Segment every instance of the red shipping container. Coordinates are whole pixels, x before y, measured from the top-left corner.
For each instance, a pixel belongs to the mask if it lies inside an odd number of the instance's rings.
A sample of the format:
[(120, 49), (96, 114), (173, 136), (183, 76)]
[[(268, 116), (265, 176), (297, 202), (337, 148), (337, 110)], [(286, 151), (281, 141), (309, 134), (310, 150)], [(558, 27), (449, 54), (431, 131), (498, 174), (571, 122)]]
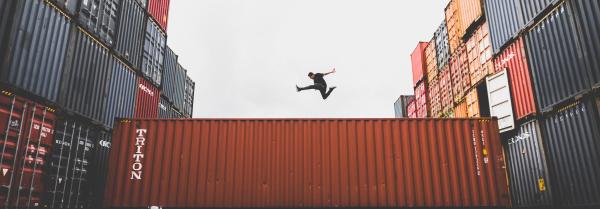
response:
[(483, 81), (488, 74), (493, 74), (494, 70), (494, 66), (492, 58), (493, 52), (490, 39), (489, 30), (487, 22), (477, 28), (471, 37), (467, 40), (467, 49), (469, 64), (470, 73), (471, 85), (475, 86), (479, 82)]
[(411, 59), (413, 78), (413, 85), (417, 86), (416, 85), (417, 83), (423, 79), (423, 75), (427, 72), (426, 66), (425, 53), (425, 49), (429, 43), (427, 42), (419, 42), (419, 43), (415, 49), (411, 54)]
[(413, 100), (410, 100), (407, 107), (408, 117), (409, 118), (417, 118), (416, 105), (416, 100), (412, 99)]
[(186, 119), (171, 120), (149, 119), (135, 119), (121, 122), (115, 125), (104, 204), (107, 208), (126, 207), (146, 208), (150, 206), (177, 208), (275, 208), (384, 207), (510, 207), (503, 150), (496, 120), (492, 119)]
[(441, 100), (439, 82), (439, 76), (432, 80), (428, 87), (428, 92), (429, 92), (428, 96), (429, 100), (429, 104), (430, 112), (429, 117), (435, 118), (439, 118), (441, 115)]
[(168, 17), (170, 0), (149, 0), (148, 9), (148, 11), (150, 15), (160, 26), (165, 32), (167, 31)]
[(437, 59), (435, 39), (432, 39), (426, 47), (425, 50), (426, 70), (426, 77), (428, 82), (430, 82), (434, 79), (435, 79), (438, 73), (437, 64)]
[(22, 97), (13, 94), (7, 91), (3, 90), (0, 96), (0, 157), (0, 182), (2, 189), (0, 192), (0, 201), (9, 208), (34, 207), (42, 207), (40, 195), (44, 190), (44, 184), (41, 179), (45, 178), (43, 171), (45, 167), (47, 156), (53, 144), (55, 115), (54, 110)]
[(452, 85), (454, 102), (459, 103), (464, 97), (466, 90), (470, 88), (470, 75), (468, 65), (468, 60), (466, 51), (466, 47), (464, 44), (460, 45), (451, 59), (450, 66), (452, 81)]
[(425, 82), (421, 82), (416, 86), (415, 91), (415, 102), (417, 114), (416, 117), (419, 118), (424, 118), (428, 117), (428, 113), (429, 105), (427, 94), (427, 86)]
[(532, 114), (536, 113), (536, 107), (534, 99), (532, 83), (525, 53), (525, 46), (523, 43), (523, 38), (519, 38), (500, 53), (494, 60), (495, 66), (495, 71), (498, 72), (504, 69), (507, 69), (509, 78), (511, 94), (512, 99), (516, 116), (516, 119), (520, 119)]
[(441, 107), (441, 112), (442, 116), (447, 117), (449, 113), (453, 112), (454, 103), (454, 99), (452, 91), (453, 91), (452, 87), (451, 72), (448, 65), (444, 68), (439, 75), (439, 92)]
[(135, 108), (134, 117), (139, 118), (158, 118), (158, 110), (160, 99), (160, 91), (153, 85), (148, 81), (141, 77), (138, 77)]

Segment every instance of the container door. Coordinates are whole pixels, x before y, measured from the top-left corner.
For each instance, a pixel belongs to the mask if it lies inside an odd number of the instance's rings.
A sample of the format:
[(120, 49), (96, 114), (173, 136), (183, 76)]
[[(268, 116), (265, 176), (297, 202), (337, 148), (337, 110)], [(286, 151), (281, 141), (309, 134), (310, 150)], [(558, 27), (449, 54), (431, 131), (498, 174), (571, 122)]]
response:
[(498, 118), (499, 128), (501, 133), (511, 130), (513, 130), (515, 125), (509, 86), (507, 70), (504, 70), (494, 75), (486, 77), (487, 91), (489, 102), (490, 112), (491, 116)]

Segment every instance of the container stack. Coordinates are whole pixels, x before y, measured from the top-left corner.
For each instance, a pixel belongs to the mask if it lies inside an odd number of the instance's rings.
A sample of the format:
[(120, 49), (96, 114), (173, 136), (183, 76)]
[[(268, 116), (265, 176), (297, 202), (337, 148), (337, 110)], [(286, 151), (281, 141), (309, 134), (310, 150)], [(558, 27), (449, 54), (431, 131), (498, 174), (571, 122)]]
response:
[[(395, 117), (398, 118), (406, 118), (411, 116), (412, 115), (416, 114), (416, 110), (414, 108), (415, 95), (401, 95), (394, 104), (395, 113)], [(413, 105), (412, 107), (410, 106)]]
[[(597, 1), (577, 0), (451, 0), (445, 10), (445, 21), (435, 32), (425, 51), (425, 62), (413, 59), (413, 78), (425, 77), (421, 83), (414, 82), (415, 96), (427, 92), (425, 104), (428, 108), (428, 117), (497, 117), (500, 131), (504, 140), (509, 166), (509, 180), (514, 207), (566, 206), (564, 207), (600, 205), (600, 168), (599, 155), (594, 151), (599, 149), (600, 128), (600, 97), (598, 93), (600, 82), (600, 44), (597, 40), (600, 35), (600, 5)], [(414, 66), (422, 63), (426, 66), (416, 70)]]
[(187, 71), (177, 63), (176, 55), (166, 46), (169, 0), (79, 0), (73, 1), (51, 0), (0, 1), (0, 110), (0, 145), (1, 153), (0, 200), (5, 208), (36, 207), (63, 208), (86, 208), (98, 206), (102, 199), (113, 125), (116, 118), (188, 118), (192, 116), (194, 83), (187, 75)]

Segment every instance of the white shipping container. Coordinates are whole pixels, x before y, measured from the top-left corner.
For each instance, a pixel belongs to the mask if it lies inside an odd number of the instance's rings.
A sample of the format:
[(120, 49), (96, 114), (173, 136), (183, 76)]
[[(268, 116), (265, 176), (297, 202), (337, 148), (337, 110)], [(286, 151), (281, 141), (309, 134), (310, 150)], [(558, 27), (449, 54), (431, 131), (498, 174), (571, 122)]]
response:
[(512, 100), (510, 94), (509, 84), (507, 70), (505, 69), (495, 74), (488, 76), (486, 79), (491, 116), (499, 118), (498, 119), (500, 133), (507, 132), (505, 131), (513, 130), (515, 125), (514, 116), (512, 108)]

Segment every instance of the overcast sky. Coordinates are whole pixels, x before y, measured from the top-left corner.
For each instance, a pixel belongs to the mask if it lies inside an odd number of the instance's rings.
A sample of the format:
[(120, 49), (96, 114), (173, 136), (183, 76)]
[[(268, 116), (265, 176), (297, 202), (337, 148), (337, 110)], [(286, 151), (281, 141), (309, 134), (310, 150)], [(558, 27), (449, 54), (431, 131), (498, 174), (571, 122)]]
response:
[[(428, 41), (444, 18), (443, 11), (448, 0), (171, 0), (170, 15), (168, 30), (168, 44), (179, 56), (179, 60), (196, 83), (194, 117), (243, 118), (267, 118), (376, 117), (394, 117), (393, 102), (402, 94), (413, 94), (410, 55), (418, 41)], [(325, 72), (335, 67), (338, 73), (325, 77), (328, 85), (338, 87), (325, 102), (317, 91), (311, 90), (296, 93), (295, 84), (303, 86), (313, 84), (307, 76), (308, 72)]]

